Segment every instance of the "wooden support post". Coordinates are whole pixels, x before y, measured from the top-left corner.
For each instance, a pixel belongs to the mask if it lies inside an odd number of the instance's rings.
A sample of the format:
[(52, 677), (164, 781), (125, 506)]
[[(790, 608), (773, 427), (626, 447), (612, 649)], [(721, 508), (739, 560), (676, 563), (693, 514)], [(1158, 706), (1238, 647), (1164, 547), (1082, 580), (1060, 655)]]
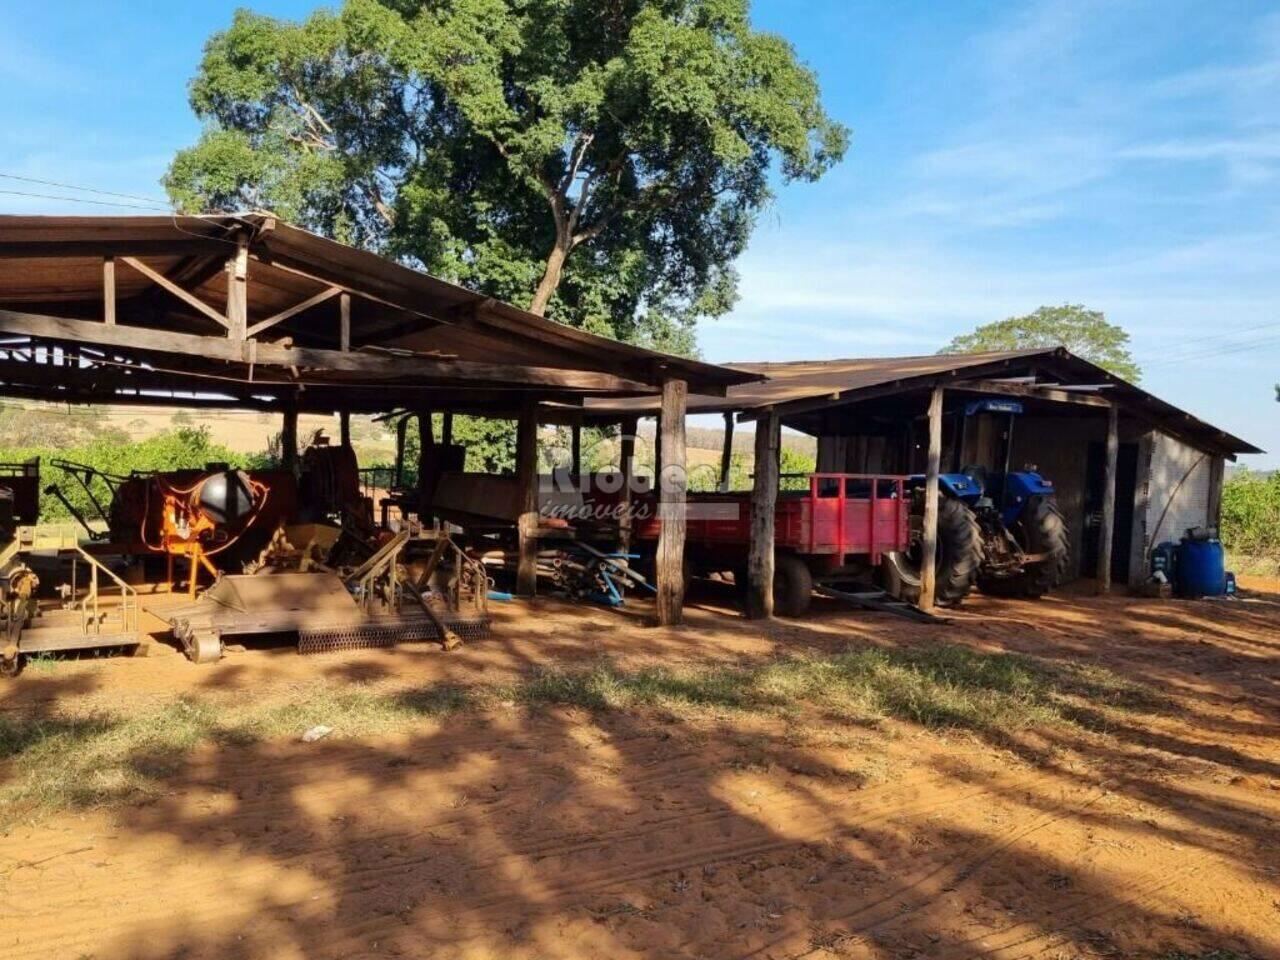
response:
[(660, 429), (658, 434), (660, 455), (659, 468), (659, 501), (660, 531), (657, 552), (657, 608), (659, 624), (674, 625), (681, 621), (685, 588), (684, 555), (686, 528), (686, 499), (687, 487), (685, 419), (687, 400), (687, 383), (682, 380), (665, 380), (662, 386)]
[(104, 320), (107, 325), (116, 325), (116, 284), (115, 261), (114, 257), (104, 257), (103, 266), (104, 314)]
[(939, 505), (939, 482), (942, 436), (943, 387), (933, 387), (928, 410), (928, 452), (926, 468), (924, 513), (921, 546), (921, 575), (920, 609), (931, 612), (935, 607), (937, 536)]
[(520, 413), (517, 432), (517, 475), (520, 494), (520, 512), (518, 520), (518, 547), (517, 592), (522, 597), (536, 596), (539, 512), (538, 508), (537, 437), (537, 404), (527, 400)]
[(724, 416), (724, 431), (719, 480), (718, 488), (720, 492), (728, 492), (730, 488), (730, 472), (732, 461), (732, 452), (735, 417), (733, 411), (725, 411)]
[(339, 412), (340, 440), (340, 445), (344, 447), (351, 447), (351, 415), (349, 411), (344, 410)]
[(1216, 528), (1221, 526), (1222, 500), (1223, 488), (1225, 476), (1225, 457), (1220, 454), (1210, 454), (1210, 472), (1207, 513), (1206, 517), (1208, 525)]
[(653, 480), (655, 492), (660, 488), (659, 477), (661, 469), (662, 457), (662, 419), (660, 415), (654, 418), (654, 436), (653, 451), (654, 457), (653, 476)]
[(1105, 596), (1110, 593), (1116, 498), (1117, 465), (1119, 448), (1118, 427), (1118, 406), (1111, 405), (1108, 412), (1104, 489), (1096, 576), (1098, 593)]
[(453, 412), (445, 412), (442, 416), (442, 436), (441, 443), (445, 446), (451, 446), (453, 443)]
[(419, 520), (425, 524), (429, 519), (437, 474), (437, 454), (434, 437), (433, 416), (430, 410), (418, 410), (417, 417), (419, 440), (418, 488), (418, 508)]
[(296, 403), (291, 397), (283, 411), (281, 438), (281, 467), (287, 470), (296, 471), (298, 459), (298, 411)]
[(349, 353), (351, 346), (351, 298), (349, 293), (344, 292), (339, 295), (340, 319), (340, 351)]
[(581, 476), (582, 470), (582, 451), (581, 447), (582, 435), (582, 427), (580, 423), (576, 423), (571, 426), (571, 474), (576, 477)]
[(242, 340), (247, 338), (248, 320), (248, 293), (247, 286), (249, 255), (249, 246), (247, 237), (242, 237), (238, 240), (236, 254), (227, 264), (228, 275), (227, 316), (228, 338)]
[(772, 408), (757, 418), (754, 451), (754, 475), (750, 505), (750, 538), (747, 574), (746, 614), (751, 619), (767, 619), (773, 616), (774, 603), (773, 588), (775, 561), (775, 512), (779, 481), (780, 459), (780, 422), (776, 412)]
[(407, 415), (400, 418), (396, 425), (396, 453), (392, 488), (403, 488), (403, 472), (407, 433), (409, 419)]
[(635, 451), (635, 435), (639, 425), (635, 417), (622, 421), (620, 428), (620, 468), (623, 484), (620, 492), (622, 513), (619, 521), (620, 549), (623, 553), (630, 553), (632, 538), (632, 523), (631, 508), (633, 496), (632, 484), (635, 473), (634, 463)]

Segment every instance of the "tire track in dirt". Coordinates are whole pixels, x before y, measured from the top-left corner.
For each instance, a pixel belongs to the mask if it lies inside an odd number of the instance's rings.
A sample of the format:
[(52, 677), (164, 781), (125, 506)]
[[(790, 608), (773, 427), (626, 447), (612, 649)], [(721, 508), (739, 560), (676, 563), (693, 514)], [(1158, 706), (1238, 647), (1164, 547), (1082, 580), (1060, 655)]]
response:
[[(759, 833), (769, 828), (747, 821), (754, 835), (709, 846), (683, 841), (666, 829), (673, 825), (702, 828), (745, 815), (729, 808), (709, 807), (693, 814), (683, 813), (648, 819), (626, 832), (577, 843), (554, 837), (517, 851), (498, 845), (470, 846), (463, 877), (487, 876), (505, 868), (553, 858), (569, 861), (588, 853), (612, 850), (609, 860), (622, 864), (585, 873), (578, 862), (565, 862), (556, 869), (560, 873), (573, 872), (572, 879), (538, 885), (539, 900), (577, 900), (621, 884), (633, 883), (674, 871), (696, 869), (709, 864), (765, 854), (824, 839), (830, 829), (844, 826), (829, 817), (814, 824), (812, 841)], [(910, 791), (926, 802), (904, 803), (902, 784), (891, 784), (875, 791), (878, 801), (857, 808), (859, 826), (899, 816), (912, 816), (991, 793), (979, 788), (959, 797), (952, 795), (928, 798), (944, 781), (934, 778)], [(394, 880), (440, 858), (440, 849), (422, 855), (342, 872), (338, 897), (349, 899), (394, 884)], [(208, 887), (207, 875), (166, 886), (167, 896), (191, 905), (185, 918), (190, 923), (208, 922), (227, 911), (217, 900), (201, 902), (193, 895)], [(292, 854), (284, 863), (278, 860), (259, 861), (248, 869), (231, 870), (229, 879), (245, 889), (301, 859), (323, 859), (318, 853)], [(485, 915), (527, 903), (524, 897), (503, 894), (465, 901), (467, 917), (480, 921)], [(812, 801), (778, 789), (758, 800), (772, 814), (812, 805)], [(382, 917), (345, 929), (343, 942), (360, 941), (389, 921)], [(98, 926), (94, 934), (102, 940), (123, 937), (134, 923), (128, 916), (118, 922)], [(68, 892), (80, 901), (95, 895), (80, 879), (70, 881)], [(455, 910), (415, 913), (415, 923), (455, 917)], [(271, 908), (287, 911), (305, 903), (276, 899)], [(656, 856), (644, 849), (646, 840), (658, 849), (674, 843), (679, 852), (662, 851)], [(429, 832), (429, 828), (413, 835), (393, 834), (390, 838), (406, 841)], [(642, 847), (635, 858), (619, 848), (629, 844)], [(44, 942), (34, 955), (47, 956), (52, 944)], [(115, 874), (108, 881), (113, 888), (127, 881)], [(39, 894), (44, 903), (57, 899), (44, 889)], [(359, 838), (345, 847), (367, 844), (367, 838)], [(341, 859), (338, 847), (329, 850)], [(52, 913), (60, 908), (50, 903)]]
[[(828, 924), (845, 923), (854, 918), (870, 913), (891, 911), (888, 915), (873, 919), (841, 933), (850, 937), (859, 937), (895, 922), (903, 922), (934, 902), (937, 895), (954, 888), (976, 874), (1022, 839), (1048, 826), (1084, 811), (1107, 795), (1109, 791), (1104, 786), (1093, 789), (1094, 796), (1073, 810), (1057, 814), (1042, 814), (1022, 829), (990, 840), (981, 846), (976, 858), (965, 864), (937, 889), (923, 894), (904, 909), (901, 899), (966, 858), (964, 850), (934, 861), (926, 860), (911, 878), (900, 883), (877, 900), (827, 920)], [(757, 956), (782, 944), (788, 937), (784, 935), (741, 956), (740, 960)]]
[[(362, 835), (351, 840), (318, 847), (309, 847), (307, 852), (272, 858), (273, 862), (285, 866), (303, 858), (316, 858), (354, 844), (370, 844), (419, 839), (441, 829), (471, 823), (473, 816), (456, 813), (428, 822), (419, 829), (411, 832), (393, 831)], [(680, 781), (690, 774), (705, 770), (706, 762), (698, 760), (696, 753), (677, 754), (675, 759), (690, 761), (674, 768), (661, 769), (644, 776), (629, 778), (626, 785), (658, 786)], [(210, 818), (213, 825), (251, 819), (269, 820), (279, 813), (280, 801), (267, 799), (265, 793), (254, 802), (244, 803), (238, 799), (236, 808), (226, 814), (215, 814)], [(487, 816), (508, 811), (515, 808), (528, 808), (528, 800), (512, 791), (510, 795), (499, 799), (478, 801)], [(538, 806), (546, 806), (560, 802), (582, 784), (567, 780), (545, 779), (557, 788), (539, 797)], [(294, 789), (307, 788), (309, 800), (320, 800), (335, 796), (350, 797), (350, 786), (340, 787), (311, 794), (309, 785), (299, 784)], [(150, 873), (157, 861), (138, 863), (137, 868), (140, 873)], [(359, 775), (368, 771), (357, 769), (344, 769), (344, 776)], [(342, 783), (344, 777), (324, 776), (324, 782)], [(214, 781), (202, 780), (196, 783), (220, 789)], [(157, 828), (148, 823), (145, 829), (153, 831)], [(15, 858), (15, 863), (31, 858)], [(131, 878), (127, 876), (121, 879), (126, 882)]]
[[(735, 860), (764, 855), (819, 842), (846, 825), (819, 813), (809, 820), (815, 836), (807, 840), (794, 837), (778, 837), (759, 824), (750, 824), (758, 833), (749, 840), (695, 847), (676, 838), (675, 845), (680, 852), (629, 860), (622, 866), (594, 873), (579, 869), (574, 879), (542, 884), (537, 889), (540, 908), (553, 900), (560, 907), (571, 906), (622, 885), (632, 885), (668, 874), (690, 871)], [(475, 925), (478, 932), (491, 926), (490, 916), (505, 916), (527, 903), (524, 897), (501, 894), (467, 901), (465, 924), (455, 924), (453, 930), (464, 935), (470, 925)], [(885, 803), (877, 813), (860, 806), (857, 822), (858, 829), (897, 816), (913, 816), (984, 795), (990, 795), (992, 791), (979, 789), (959, 797), (949, 796), (906, 807)], [(381, 921), (372, 921), (367, 925), (350, 928), (349, 942), (364, 942), (382, 927)], [(456, 912), (437, 910), (412, 914), (414, 924), (458, 918)], [(616, 844), (613, 837), (589, 845), (593, 849)], [(785, 805), (788, 809), (812, 805), (806, 798)], [(477, 864), (467, 870), (492, 869), (498, 861)], [(735, 811), (725, 811), (718, 819), (742, 816)], [(511, 853), (501, 860), (523, 859), (523, 854)], [(626, 840), (642, 839), (648, 834), (641, 834)], [(770, 804), (770, 811), (782, 809), (777, 805)]]
[[(1194, 867), (1187, 867), (1140, 885), (1138, 891), (1124, 899), (1093, 910), (1072, 910), (1096, 899), (1092, 894), (1080, 895), (1064, 910), (1051, 910), (1035, 920), (1029, 919), (997, 932), (972, 938), (953, 945), (953, 952), (942, 956), (951, 956), (959, 960), (975, 960), (986, 957), (1000, 959), (1002, 955), (1015, 948), (1031, 946), (1030, 950), (1002, 960), (1025, 960), (1042, 955), (1052, 948), (1071, 942), (1071, 937), (1062, 935), (1063, 929), (1108, 916), (1121, 910), (1151, 903), (1164, 890), (1195, 875), (1199, 871)], [(1047, 920), (1056, 922), (1056, 927), (1049, 930), (1038, 930), (1022, 938), (987, 948), (977, 953), (959, 948), (1001, 937), (1028, 926), (1044, 924)], [(1041, 944), (1035, 949), (1038, 940)]]

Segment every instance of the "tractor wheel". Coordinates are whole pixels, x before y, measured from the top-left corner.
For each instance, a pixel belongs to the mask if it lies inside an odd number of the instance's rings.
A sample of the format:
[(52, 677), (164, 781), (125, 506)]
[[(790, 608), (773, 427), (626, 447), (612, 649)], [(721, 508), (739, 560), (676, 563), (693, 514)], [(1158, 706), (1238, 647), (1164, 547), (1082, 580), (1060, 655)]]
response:
[[(937, 550), (935, 565), (935, 603), (944, 606), (954, 606), (962, 602), (974, 585), (983, 559), (983, 551), (979, 525), (972, 511), (962, 502), (948, 496), (940, 496), (939, 503)], [(883, 588), (893, 597), (914, 604), (919, 604), (921, 590), (920, 567), (920, 544), (914, 541), (909, 551), (888, 553), (883, 558), (881, 571)]]
[[(773, 587), (775, 614), (787, 617), (801, 617), (807, 612), (811, 604), (813, 584), (812, 575), (804, 561), (792, 554), (776, 554)], [(748, 570), (746, 566), (738, 566), (733, 569), (734, 588), (741, 606), (746, 610), (749, 589)]]
[(1042, 562), (1027, 565), (1021, 573), (1010, 577), (996, 578), (983, 577), (979, 584), (984, 593), (1008, 597), (1040, 598), (1061, 582), (1066, 573), (1070, 555), (1070, 540), (1067, 525), (1054, 497), (1036, 497), (1029, 500), (1013, 529), (1015, 538), (1026, 552), (1034, 554), (1046, 554), (1046, 559)]
[(787, 617), (802, 617), (808, 610), (811, 602), (813, 585), (812, 575), (806, 563), (800, 558), (790, 554), (776, 554), (775, 559), (775, 568), (773, 586), (775, 614)]

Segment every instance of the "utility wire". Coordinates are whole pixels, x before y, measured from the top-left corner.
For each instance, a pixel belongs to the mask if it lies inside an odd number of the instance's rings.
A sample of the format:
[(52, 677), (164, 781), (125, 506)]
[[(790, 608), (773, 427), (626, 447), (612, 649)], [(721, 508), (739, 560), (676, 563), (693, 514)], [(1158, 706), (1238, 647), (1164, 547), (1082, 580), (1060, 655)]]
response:
[(41, 179), (8, 173), (0, 172), (0, 178), (53, 187), (72, 190), (104, 196), (108, 196), (144, 202), (171, 208), (170, 204), (166, 201), (153, 198), (86, 187), (75, 184)]
[(144, 210), (156, 213), (168, 214), (173, 212), (168, 208), (112, 201), (101, 201), (69, 196), (0, 189), (0, 195), (14, 196), (85, 204), (117, 208), (128, 208)]
[(1166, 347), (1171, 347), (1174, 355), (1162, 357), (1159, 363), (1172, 362), (1184, 359), (1192, 359), (1201, 354), (1195, 349), (1197, 345), (1218, 343), (1222, 341), (1242, 342), (1232, 340), (1241, 334), (1280, 327), (1280, 321), (1270, 321), (1263, 323), (1251, 325), (1239, 329), (1203, 337), (1184, 339), (1174, 339), (1167, 342)]
[(1211, 349), (1200, 352), (1169, 358), (1164, 358), (1144, 365), (1144, 367), (1158, 367), (1233, 354), (1249, 350), (1254, 350), (1280, 342), (1280, 336), (1273, 335), (1264, 337), (1242, 341), (1225, 343)]

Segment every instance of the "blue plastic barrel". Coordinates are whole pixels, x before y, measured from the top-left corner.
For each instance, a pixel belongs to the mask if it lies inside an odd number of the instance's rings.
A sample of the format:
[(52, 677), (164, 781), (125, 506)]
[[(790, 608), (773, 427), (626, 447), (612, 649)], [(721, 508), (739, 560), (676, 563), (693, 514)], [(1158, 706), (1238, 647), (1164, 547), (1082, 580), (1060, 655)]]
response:
[(1226, 590), (1225, 551), (1218, 539), (1199, 539), (1183, 538), (1178, 549), (1177, 574), (1178, 591), (1180, 595), (1188, 597), (1221, 596)]

